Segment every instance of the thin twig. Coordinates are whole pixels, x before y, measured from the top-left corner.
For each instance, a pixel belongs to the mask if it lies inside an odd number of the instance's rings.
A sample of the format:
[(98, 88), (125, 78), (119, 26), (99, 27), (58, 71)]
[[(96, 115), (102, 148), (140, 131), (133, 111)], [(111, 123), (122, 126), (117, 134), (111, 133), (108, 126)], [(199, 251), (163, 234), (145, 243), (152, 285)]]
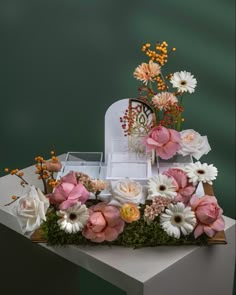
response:
[(10, 205), (19, 199), (20, 197), (18, 195), (18, 197), (9, 203), (4, 205), (5, 206), (9, 206)]

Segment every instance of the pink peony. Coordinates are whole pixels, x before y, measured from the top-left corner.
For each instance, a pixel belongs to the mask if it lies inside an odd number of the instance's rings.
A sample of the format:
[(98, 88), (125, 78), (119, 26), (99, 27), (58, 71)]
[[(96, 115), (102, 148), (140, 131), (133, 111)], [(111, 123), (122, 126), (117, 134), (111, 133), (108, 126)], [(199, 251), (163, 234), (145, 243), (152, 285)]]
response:
[(213, 196), (206, 195), (200, 198), (199, 198), (195, 195), (194, 194), (190, 201), (190, 205), (195, 213), (197, 220), (197, 225), (195, 229), (194, 234), (195, 238), (199, 237), (201, 234), (205, 233), (207, 236), (212, 237), (216, 234), (216, 232), (224, 230), (225, 223), (222, 217), (223, 210), (220, 208), (217, 202), (217, 199)]
[(144, 140), (144, 143), (146, 146), (147, 151), (151, 151), (151, 150), (155, 149), (158, 156), (163, 159), (169, 159), (176, 154), (180, 146), (180, 135), (177, 131), (172, 129), (168, 129), (162, 126), (157, 126), (152, 129), (149, 134)]
[(62, 166), (61, 162), (59, 161), (51, 160), (45, 163), (46, 167), (46, 169), (50, 172), (59, 172), (61, 170)]
[(177, 194), (174, 199), (174, 201), (183, 203), (187, 206), (191, 197), (195, 190), (196, 189), (195, 186), (194, 186), (188, 182), (188, 179), (186, 174), (183, 170), (175, 168), (171, 168), (173, 169), (169, 169), (163, 173), (169, 177), (171, 177), (174, 179), (174, 183), (176, 187), (176, 190)]
[(82, 233), (86, 238), (94, 242), (99, 243), (105, 241), (111, 241), (115, 240), (122, 231), (123, 231), (125, 223), (121, 218), (119, 209), (111, 205), (106, 205), (108, 204), (103, 202), (89, 208), (90, 216), (87, 224)]
[(86, 202), (89, 197), (90, 194), (84, 186), (80, 183), (77, 180), (75, 172), (71, 172), (61, 178), (60, 184), (57, 186), (52, 194), (48, 194), (47, 196), (49, 199), (51, 204), (60, 204), (58, 209), (65, 210), (77, 203), (79, 201), (83, 204)]

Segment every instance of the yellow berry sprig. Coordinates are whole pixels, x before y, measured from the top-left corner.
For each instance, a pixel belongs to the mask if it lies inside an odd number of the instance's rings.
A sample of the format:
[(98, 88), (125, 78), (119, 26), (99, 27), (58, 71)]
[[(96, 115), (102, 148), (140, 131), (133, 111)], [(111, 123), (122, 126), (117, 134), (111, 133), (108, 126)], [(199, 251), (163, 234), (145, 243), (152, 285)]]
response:
[(176, 51), (176, 48), (172, 48), (171, 51), (168, 52), (168, 48), (167, 50), (168, 45), (166, 41), (161, 42), (163, 43), (158, 42), (156, 43), (155, 48), (154, 50), (151, 50), (151, 44), (149, 43), (144, 44), (141, 49), (150, 59), (151, 60), (157, 62), (160, 66), (164, 66), (164, 64), (168, 62), (168, 56), (170, 52)]
[[(54, 179), (54, 172), (50, 170), (47, 167), (47, 162), (43, 157), (39, 156), (38, 155), (35, 159), (35, 161), (38, 163), (35, 165), (36, 169), (35, 173), (39, 175), (38, 178), (39, 180), (40, 178), (43, 182), (45, 194), (47, 194), (50, 190), (51, 192), (53, 188), (59, 184), (59, 181), (56, 181), (55, 177)], [(51, 150), (50, 154), (51, 154), (51, 163), (55, 163), (59, 162), (59, 160), (56, 156), (55, 150)]]
[(44, 193), (47, 194), (47, 183), (46, 181), (50, 176), (49, 172), (47, 170), (46, 164), (45, 166), (46, 161), (42, 156), (38, 156), (34, 158), (36, 159), (34, 160), (38, 163), (34, 166), (36, 167), (35, 174), (36, 174), (40, 175), (38, 177), (39, 181), (41, 179), (43, 183), (44, 189)]
[(10, 175), (14, 175), (21, 179), (21, 185), (24, 186), (25, 184), (28, 185), (28, 182), (23, 178), (24, 174), (23, 172), (19, 172), (19, 169), (15, 168), (17, 169), (12, 169), (12, 170), (9, 168), (5, 168), (4, 171), (6, 173), (10, 173)]
[(157, 89), (161, 91), (168, 89), (168, 86), (166, 86), (165, 81), (159, 76), (156, 78), (157, 82)]
[[(61, 181), (57, 181), (54, 177), (54, 172), (50, 172), (50, 177), (52, 177), (48, 180), (48, 184), (52, 189), (56, 187), (60, 182)], [(51, 156), (51, 160), (54, 162), (59, 162), (59, 160), (56, 156), (56, 154), (55, 150), (51, 150), (50, 152)]]

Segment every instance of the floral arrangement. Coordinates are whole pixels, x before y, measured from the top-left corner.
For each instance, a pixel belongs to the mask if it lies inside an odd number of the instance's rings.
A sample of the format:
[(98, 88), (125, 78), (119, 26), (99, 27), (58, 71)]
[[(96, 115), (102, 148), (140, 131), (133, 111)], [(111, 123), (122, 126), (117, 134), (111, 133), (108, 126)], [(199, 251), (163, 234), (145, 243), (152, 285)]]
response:
[[(148, 127), (146, 131), (147, 135), (143, 141), (147, 151), (155, 150), (157, 156), (165, 160), (172, 158), (174, 155), (179, 154), (184, 156), (189, 155), (199, 160), (201, 156), (208, 153), (211, 149), (206, 136), (202, 136), (193, 129), (182, 130), (182, 124), (184, 121), (183, 115), (184, 107), (184, 97), (188, 94), (194, 93), (197, 83), (196, 78), (189, 72), (183, 71), (172, 73), (164, 73), (164, 66), (168, 61), (168, 57), (176, 51), (176, 47), (168, 51), (168, 44), (165, 42), (155, 44), (155, 49), (151, 51), (151, 44), (148, 43), (142, 46), (142, 50), (149, 58), (149, 63), (143, 63), (136, 68), (133, 74), (136, 79), (142, 82), (142, 85), (139, 89), (139, 95), (138, 100), (146, 104), (152, 111), (154, 116), (152, 122)], [(125, 135), (132, 135), (132, 130), (135, 123), (135, 118), (139, 109), (132, 116), (132, 112), (129, 108), (120, 119)]]
[[(46, 161), (41, 157), (36, 157), (40, 162), (41, 173), (37, 163), (35, 173), (37, 173), (49, 189), (43, 192), (33, 185), (29, 185), (23, 177), (23, 173), (17, 169), (11, 170), (7, 167), (5, 171), (20, 178), (21, 184), (24, 188), (20, 197), (13, 196), (13, 201), (6, 206), (15, 203), (12, 210), (17, 217), (24, 234), (34, 236), (35, 232), (40, 232), (40, 241), (46, 241), (51, 245), (76, 244), (91, 244), (95, 243), (112, 244), (136, 247), (148, 246), (182, 244), (208, 244), (208, 237), (214, 237), (216, 233), (224, 230), (224, 221), (222, 217), (222, 210), (219, 206), (215, 197), (207, 194), (198, 199), (195, 193), (199, 182), (210, 185), (217, 175), (217, 169), (212, 165), (202, 164), (198, 162), (186, 166), (184, 170), (176, 168), (171, 168), (161, 174), (155, 175), (149, 179), (147, 185), (143, 186), (138, 182), (128, 179), (118, 181), (109, 187), (110, 196), (105, 199), (100, 196), (102, 191), (108, 188), (108, 184), (104, 181), (91, 179), (88, 175), (72, 171), (58, 180), (52, 180), (51, 173), (57, 171), (61, 164), (57, 158), (53, 160), (54, 165), (50, 167), (52, 160)], [(45, 168), (49, 166), (50, 172)]]
[[(209, 240), (224, 230), (224, 220), (222, 216), (223, 211), (219, 205), (211, 187), (218, 174), (217, 167), (199, 161), (190, 163), (182, 168), (172, 167), (163, 172), (152, 176), (145, 185), (130, 179), (123, 179), (109, 183), (98, 179), (93, 179), (88, 175), (73, 170), (59, 179), (53, 175), (61, 170), (62, 166), (54, 151), (51, 151), (51, 159), (47, 161), (41, 156), (36, 157), (36, 173), (43, 183), (44, 192), (25, 181), (23, 172), (16, 169), (12, 170), (6, 167), (5, 172), (17, 176), (24, 188), (21, 196), (12, 196), (13, 200), (7, 206), (14, 204), (13, 211), (17, 218), (24, 234), (31, 235), (33, 240), (44, 241), (52, 245), (79, 244), (104, 244), (137, 247), (163, 245), (202, 244), (208, 244)], [(147, 105), (154, 112), (153, 121), (143, 141), (148, 152), (155, 150), (158, 157), (167, 160), (177, 154), (188, 155), (198, 160), (211, 149), (206, 136), (202, 136), (197, 132), (191, 129), (181, 131), (183, 119), (183, 96), (194, 92), (197, 82), (191, 73), (184, 71), (164, 75), (163, 69), (168, 57), (167, 42), (157, 43), (154, 51), (150, 49), (150, 44), (143, 45), (142, 49), (150, 59), (148, 63), (143, 63), (136, 68), (133, 76), (144, 84), (139, 88), (140, 94), (139, 100)], [(128, 116), (127, 110), (125, 116), (121, 119), (122, 125), (127, 135), (131, 135), (132, 126), (135, 121), (135, 116)], [(199, 198), (196, 193), (199, 184), (203, 185), (205, 193)], [(170, 87), (178, 89), (170, 92)], [(104, 189), (110, 193), (103, 194)], [(176, 50), (172, 47), (171, 52)]]

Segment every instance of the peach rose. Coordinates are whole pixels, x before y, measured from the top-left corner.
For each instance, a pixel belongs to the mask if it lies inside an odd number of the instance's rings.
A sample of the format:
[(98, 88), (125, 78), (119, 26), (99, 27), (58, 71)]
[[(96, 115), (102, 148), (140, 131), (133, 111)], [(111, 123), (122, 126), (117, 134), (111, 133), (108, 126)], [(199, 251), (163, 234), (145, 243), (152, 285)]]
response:
[(124, 221), (128, 223), (133, 223), (131, 222), (135, 221), (139, 220), (140, 216), (140, 212), (138, 208), (135, 204), (131, 203), (124, 203), (120, 209), (120, 213), (121, 217)]
[(125, 224), (123, 220), (121, 219), (119, 209), (114, 206), (108, 205), (104, 201), (96, 205), (89, 208), (90, 217), (87, 224), (82, 233), (84, 237), (94, 242), (99, 243), (105, 241), (114, 241), (123, 230)]
[(199, 198), (195, 195), (193, 195), (190, 201), (190, 205), (195, 213), (197, 220), (197, 225), (195, 229), (194, 234), (195, 238), (199, 237), (201, 234), (205, 233), (207, 236), (212, 237), (216, 234), (216, 232), (223, 230), (225, 225), (224, 221), (222, 217), (223, 210), (220, 208), (217, 202), (217, 199), (213, 196), (206, 195), (200, 198)]
[(152, 129), (149, 134), (144, 140), (144, 143), (146, 146), (147, 151), (151, 151), (151, 150), (155, 149), (158, 156), (163, 159), (169, 159), (176, 154), (180, 146), (180, 135), (177, 131), (172, 129), (168, 129), (162, 126), (157, 126)]
[(59, 172), (61, 170), (62, 166), (61, 162), (59, 161), (51, 160), (45, 163), (46, 167), (46, 169), (50, 172)]
[(143, 190), (143, 188), (141, 184), (135, 181), (128, 179), (124, 179), (113, 184), (112, 192), (112, 196), (111, 200), (109, 204), (111, 205), (120, 206), (125, 203), (133, 203), (137, 204), (144, 203), (145, 201)]

